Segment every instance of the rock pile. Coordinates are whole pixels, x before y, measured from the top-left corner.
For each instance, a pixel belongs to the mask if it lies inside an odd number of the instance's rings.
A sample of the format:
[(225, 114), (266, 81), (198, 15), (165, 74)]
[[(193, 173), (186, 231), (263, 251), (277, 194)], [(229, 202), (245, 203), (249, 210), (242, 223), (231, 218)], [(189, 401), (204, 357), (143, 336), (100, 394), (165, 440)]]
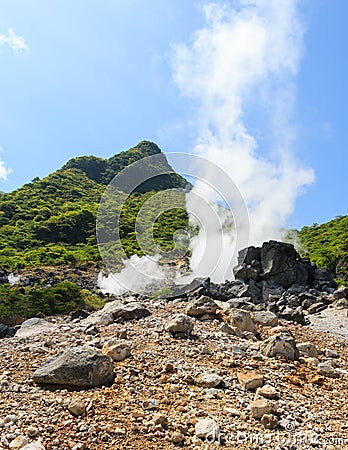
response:
[[(309, 323), (306, 316), (320, 312), (335, 302), (345, 308), (347, 304), (348, 289), (344, 288), (334, 291), (337, 286), (327, 269), (318, 268), (307, 258), (300, 258), (293, 245), (275, 241), (264, 242), (262, 247), (249, 247), (240, 251), (238, 257), (238, 264), (234, 269), (235, 280), (218, 285), (207, 279), (202, 282), (200, 287), (188, 293), (187, 297), (190, 301), (187, 311), (193, 310), (195, 314), (199, 315), (199, 307), (203, 312), (204, 303), (209, 314), (213, 313), (214, 305), (209, 300), (226, 302), (233, 307), (254, 312), (259, 315), (261, 321), (263, 311), (273, 312), (278, 318), (303, 324)], [(273, 315), (273, 319), (267, 317), (275, 323), (277, 319)], [(223, 310), (228, 307), (222, 306)]]

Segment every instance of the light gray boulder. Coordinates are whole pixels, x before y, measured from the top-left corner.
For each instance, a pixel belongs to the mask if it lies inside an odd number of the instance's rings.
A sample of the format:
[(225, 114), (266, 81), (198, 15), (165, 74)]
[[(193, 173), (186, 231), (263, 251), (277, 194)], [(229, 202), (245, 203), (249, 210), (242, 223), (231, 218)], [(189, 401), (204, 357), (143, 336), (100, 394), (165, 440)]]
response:
[(288, 359), (293, 361), (298, 359), (299, 355), (299, 351), (296, 345), (295, 339), (292, 334), (288, 331), (283, 331), (279, 333), (271, 336), (262, 343), (261, 348), (262, 353), (267, 357), (271, 357), (282, 356)]
[(254, 322), (252, 321), (251, 314), (247, 311), (245, 311), (241, 309), (233, 308), (228, 311), (228, 320), (231, 326), (232, 326), (236, 328), (241, 331), (247, 331), (253, 333), (256, 331)]
[(169, 332), (174, 335), (178, 333), (189, 335), (193, 330), (193, 323), (192, 319), (188, 316), (184, 314), (178, 314), (170, 320), (169, 321), (165, 323), (164, 327), (165, 331)]
[(58, 331), (58, 326), (41, 318), (36, 318), (34, 317), (23, 322), (19, 330), (17, 331), (16, 336), (18, 338), (23, 338), (33, 336), (44, 333), (54, 333)]

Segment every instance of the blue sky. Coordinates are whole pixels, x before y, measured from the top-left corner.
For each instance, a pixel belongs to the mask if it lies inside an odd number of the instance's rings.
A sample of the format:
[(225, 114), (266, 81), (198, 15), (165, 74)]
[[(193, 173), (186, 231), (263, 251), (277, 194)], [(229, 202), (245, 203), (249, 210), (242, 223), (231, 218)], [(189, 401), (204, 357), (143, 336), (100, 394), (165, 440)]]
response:
[[(183, 96), (173, 77), (173, 47), (179, 43), (189, 44), (193, 32), (205, 25), (202, 2), (183, 0), (0, 0), (0, 156), (6, 166), (12, 170), (6, 180), (0, 180), (0, 190), (10, 191), (37, 176), (42, 177), (60, 167), (71, 157), (86, 154), (93, 154), (105, 157), (134, 146), (140, 140), (146, 139), (156, 141), (164, 151), (189, 151), (194, 144), (195, 135), (190, 126), (191, 117), (195, 114), (194, 101)], [(315, 182), (298, 198), (294, 213), (287, 221), (288, 226), (299, 227), (329, 220), (340, 214), (347, 214), (347, 193), (345, 173), (347, 169), (346, 135), (348, 111), (348, 90), (346, 86), (348, 75), (347, 49), (348, 35), (346, 23), (348, 4), (345, 0), (303, 0), (301, 4), (301, 17), (305, 28), (304, 51), (298, 74), (294, 80), (296, 95), (292, 121), (297, 133), (294, 151), (298, 159), (315, 171)], [(265, 129), (261, 116), (251, 114), (246, 121), (258, 136), (257, 128)], [(267, 145), (267, 138), (260, 133), (260, 149)]]

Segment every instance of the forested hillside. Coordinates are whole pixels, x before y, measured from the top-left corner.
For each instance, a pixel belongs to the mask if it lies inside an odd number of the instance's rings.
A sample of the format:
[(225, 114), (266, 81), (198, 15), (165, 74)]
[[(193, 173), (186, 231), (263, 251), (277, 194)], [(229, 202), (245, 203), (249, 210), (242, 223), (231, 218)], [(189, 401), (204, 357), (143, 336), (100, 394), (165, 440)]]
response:
[(339, 216), (334, 219), (321, 225), (315, 224), (303, 227), (299, 232), (300, 241), (305, 250), (313, 261), (320, 267), (328, 267), (335, 278), (340, 282), (348, 282), (348, 216)]
[[(115, 175), (130, 164), (145, 157), (155, 155), (163, 155), (160, 162), (164, 169), (170, 167), (165, 157), (156, 144), (143, 140), (135, 147), (127, 151), (119, 153), (107, 160), (93, 156), (74, 158), (57, 171), (42, 179), (36, 179), (13, 192), (0, 194), (0, 265), (2, 269), (13, 270), (31, 266), (72, 264), (97, 261), (100, 257), (96, 240), (95, 222), (100, 199), (107, 185)], [(176, 174), (158, 176), (139, 186), (129, 197), (122, 210), (122, 226), (120, 232), (123, 246), (128, 254), (142, 254), (136, 241), (132, 224), (142, 204), (155, 192), (169, 188), (181, 188), (187, 186), (186, 180)], [(155, 227), (155, 237), (162, 246), (169, 249), (172, 244), (165, 236), (172, 235), (177, 228), (185, 228), (187, 224), (186, 212), (170, 211), (158, 218), (158, 224), (165, 223), (165, 227), (159, 226)]]

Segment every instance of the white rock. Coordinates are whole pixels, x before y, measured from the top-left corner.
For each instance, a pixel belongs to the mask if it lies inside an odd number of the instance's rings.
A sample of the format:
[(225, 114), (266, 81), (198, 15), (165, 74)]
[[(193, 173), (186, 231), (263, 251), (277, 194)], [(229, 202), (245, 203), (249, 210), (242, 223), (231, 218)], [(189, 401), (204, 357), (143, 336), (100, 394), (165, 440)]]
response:
[(209, 418), (205, 418), (198, 421), (195, 426), (195, 433), (198, 438), (205, 439), (209, 439), (209, 443), (214, 441), (218, 438), (219, 434), (219, 427), (213, 419)]
[(201, 375), (200, 373), (196, 379), (196, 382), (199, 386), (209, 388), (214, 388), (216, 387), (223, 382), (223, 381), (222, 377), (215, 373), (211, 372), (203, 372)]
[(21, 450), (45, 450), (45, 448), (40, 441), (35, 441), (37, 442), (32, 442), (24, 446)]
[(128, 342), (111, 340), (111, 341), (107, 343), (103, 346), (102, 351), (104, 354), (108, 356), (115, 361), (122, 361), (128, 357), (131, 353), (131, 343)]
[(267, 384), (263, 386), (258, 388), (257, 387), (256, 394), (268, 399), (273, 399), (277, 397), (277, 392), (276, 388), (270, 385)]

